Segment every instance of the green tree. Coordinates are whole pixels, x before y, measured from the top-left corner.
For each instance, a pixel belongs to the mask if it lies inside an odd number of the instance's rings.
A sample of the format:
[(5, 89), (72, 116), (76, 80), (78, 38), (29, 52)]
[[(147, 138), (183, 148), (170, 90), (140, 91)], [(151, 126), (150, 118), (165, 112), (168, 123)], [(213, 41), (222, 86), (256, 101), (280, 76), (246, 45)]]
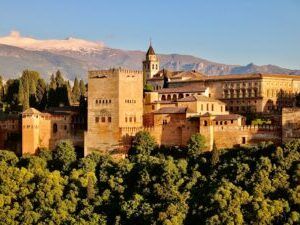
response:
[(0, 78), (0, 102), (2, 102), (4, 97), (4, 90), (3, 79), (1, 75)]
[(20, 78), (18, 89), (18, 100), (19, 104), (21, 104), (22, 106), (24, 99), (24, 89), (23, 84), (21, 79)]
[(85, 96), (86, 94), (86, 87), (84, 81), (81, 79), (79, 83), (80, 93), (81, 96)]
[(188, 155), (191, 157), (197, 157), (201, 154), (202, 154), (204, 150), (206, 145), (205, 144), (206, 142), (205, 137), (198, 133), (193, 135), (192, 135), (188, 142), (187, 149), (188, 147)]
[(80, 98), (80, 88), (79, 83), (77, 77), (76, 77), (74, 81), (74, 84), (72, 90), (72, 101), (75, 102), (79, 102)]
[(213, 143), (213, 147), (212, 151), (211, 162), (212, 166), (215, 166), (219, 161), (220, 155), (220, 151), (218, 150), (216, 145), (214, 141)]
[(53, 154), (53, 157), (57, 168), (65, 172), (69, 171), (72, 167), (76, 160), (76, 154), (75, 150), (71, 141), (67, 140), (62, 140), (62, 141), (58, 143)]
[(56, 73), (56, 74), (55, 78), (56, 88), (63, 87), (64, 84), (65, 86), (65, 81), (59, 69)]
[(129, 153), (131, 155), (139, 155), (137, 154), (146, 155), (150, 155), (157, 145), (157, 144), (154, 138), (151, 136), (149, 132), (143, 131), (141, 131), (136, 134), (132, 143), (132, 146)]

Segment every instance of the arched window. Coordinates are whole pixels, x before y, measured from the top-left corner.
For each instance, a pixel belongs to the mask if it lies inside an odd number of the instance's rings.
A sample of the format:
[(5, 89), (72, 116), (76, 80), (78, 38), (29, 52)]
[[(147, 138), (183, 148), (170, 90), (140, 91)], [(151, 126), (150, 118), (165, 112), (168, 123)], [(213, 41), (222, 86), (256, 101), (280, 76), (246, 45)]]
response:
[(164, 95), (163, 94), (161, 100), (164, 101), (166, 100), (166, 96)]
[(167, 98), (168, 101), (171, 101), (171, 95), (168, 95)]
[(204, 124), (204, 126), (208, 126), (208, 123), (205, 119)]
[(56, 123), (54, 123), (53, 126), (53, 133), (57, 133), (58, 129), (58, 127)]

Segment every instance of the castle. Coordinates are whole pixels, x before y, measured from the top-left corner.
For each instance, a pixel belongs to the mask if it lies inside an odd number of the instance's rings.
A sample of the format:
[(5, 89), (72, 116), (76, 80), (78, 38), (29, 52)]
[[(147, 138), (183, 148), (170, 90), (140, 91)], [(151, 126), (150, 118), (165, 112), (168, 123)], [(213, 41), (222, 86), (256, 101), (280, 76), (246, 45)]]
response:
[[(70, 139), (78, 148), (82, 148), (85, 155), (98, 151), (105, 153), (124, 154), (128, 149), (135, 134), (140, 131), (148, 131), (156, 140), (158, 144), (168, 146), (185, 146), (193, 134), (199, 133), (205, 137), (207, 150), (211, 150), (214, 143), (219, 148), (228, 148), (241, 145), (251, 145), (266, 141), (271, 141), (276, 143), (300, 137), (297, 131), (299, 122), (297, 119), (291, 119), (296, 115), (300, 115), (300, 110), (295, 108), (285, 109), (287, 107), (293, 107), (295, 103), (295, 95), (300, 92), (300, 77), (293, 75), (267, 74), (259, 74), (208, 76), (195, 71), (169, 71), (164, 69), (160, 70), (159, 58), (150, 44), (143, 65), (143, 71), (139, 71), (117, 68), (106, 70), (90, 71), (88, 75), (87, 116), (80, 113), (76, 107), (67, 107), (50, 109), (44, 113), (32, 108), (22, 112), (22, 119), (0, 120), (0, 147), (4, 147), (5, 140), (12, 133), (22, 133), (22, 154), (26, 153), (33, 154), (40, 148), (46, 148), (53, 149), (58, 142), (63, 139)], [(274, 124), (260, 126), (246, 125), (245, 117), (241, 115), (249, 112), (254, 112), (264, 114), (276, 118)], [(143, 91), (145, 84), (153, 88), (153, 91)], [(10, 130), (5, 126), (10, 122)]]

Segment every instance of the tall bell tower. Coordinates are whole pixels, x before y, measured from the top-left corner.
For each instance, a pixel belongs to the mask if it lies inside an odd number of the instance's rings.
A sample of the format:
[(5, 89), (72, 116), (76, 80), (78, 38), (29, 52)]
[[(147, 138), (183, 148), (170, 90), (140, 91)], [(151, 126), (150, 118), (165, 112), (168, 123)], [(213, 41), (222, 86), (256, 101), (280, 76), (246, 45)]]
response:
[(144, 81), (146, 84), (146, 80), (152, 78), (157, 72), (158, 74), (159, 68), (159, 62), (158, 58), (155, 53), (151, 43), (150, 41), (150, 45), (148, 50), (146, 54), (146, 58), (143, 62), (143, 71)]

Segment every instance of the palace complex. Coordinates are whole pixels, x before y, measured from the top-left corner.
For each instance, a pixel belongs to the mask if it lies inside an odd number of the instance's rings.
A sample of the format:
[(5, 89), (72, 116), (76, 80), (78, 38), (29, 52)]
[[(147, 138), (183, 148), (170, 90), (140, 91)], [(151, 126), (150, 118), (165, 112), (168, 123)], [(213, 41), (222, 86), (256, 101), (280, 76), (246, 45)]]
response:
[[(295, 103), (295, 95), (300, 92), (300, 77), (295, 75), (267, 74), (255, 74), (208, 76), (195, 71), (169, 71), (164, 69), (160, 70), (159, 59), (151, 45), (142, 64), (144, 71), (138, 71), (119, 68), (104, 70), (90, 71), (88, 75), (87, 113), (80, 112), (79, 107), (68, 107), (52, 108), (44, 112), (31, 108), (23, 112), (21, 116), (17, 116), (0, 119), (0, 148), (5, 148), (11, 135), (20, 135), (22, 140), (20, 144), (15, 143), (15, 147), (26, 153), (34, 154), (39, 148), (46, 148), (53, 149), (58, 142), (63, 139), (70, 139), (76, 147), (82, 148), (85, 156), (94, 151), (119, 154), (126, 153), (135, 134), (140, 131), (148, 131), (156, 140), (158, 144), (168, 146), (185, 146), (193, 134), (199, 133), (205, 137), (207, 150), (211, 150), (214, 142), (218, 148), (228, 148), (241, 145), (253, 145), (265, 141), (270, 141), (277, 143), (296, 138), (300, 138), (299, 123), (300, 110), (294, 107)], [(251, 113), (257, 113), (271, 118), (272, 124), (262, 125), (246, 125), (245, 115)], [(146, 83), (148, 87), (154, 87), (152, 91), (143, 91)]]

